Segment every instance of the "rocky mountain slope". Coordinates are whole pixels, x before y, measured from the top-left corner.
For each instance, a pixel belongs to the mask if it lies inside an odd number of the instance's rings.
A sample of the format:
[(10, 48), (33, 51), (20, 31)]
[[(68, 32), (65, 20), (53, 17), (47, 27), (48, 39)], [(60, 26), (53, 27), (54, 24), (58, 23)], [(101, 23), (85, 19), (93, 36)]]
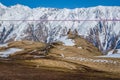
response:
[(0, 4), (0, 43), (10, 42), (12, 41), (25, 40), (40, 41), (49, 43), (50, 42), (59, 41), (62, 37), (66, 36), (69, 30), (70, 30), (73, 32), (77, 31), (79, 35), (84, 37), (86, 39), (91, 42), (102, 51), (103, 51), (104, 54), (109, 51), (113, 49), (119, 49), (120, 47), (120, 23), (119, 18), (120, 20), (120, 8), (119, 6), (109, 7), (105, 6), (101, 6), (86, 8), (67, 9), (45, 8), (41, 7), (35, 8), (32, 9), (26, 6), (20, 5), (16, 5), (9, 7), (7, 7), (2, 4)]

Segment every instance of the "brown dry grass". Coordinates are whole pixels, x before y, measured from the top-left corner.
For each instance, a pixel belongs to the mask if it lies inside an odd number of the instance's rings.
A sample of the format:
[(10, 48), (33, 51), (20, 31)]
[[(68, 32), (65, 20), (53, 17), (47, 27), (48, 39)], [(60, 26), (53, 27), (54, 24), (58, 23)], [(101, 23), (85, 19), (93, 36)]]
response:
[(119, 64), (117, 63), (118, 64), (108, 63), (95, 62), (91, 62), (87, 61), (88, 62), (83, 61), (69, 60), (67, 60), (78, 64), (80, 64), (90, 67), (99, 71), (104, 71), (112, 73), (113, 71), (113, 73), (117, 73), (120, 74), (120, 62)]
[[(46, 67), (53, 68), (56, 69), (54, 68), (59, 69), (66, 69), (73, 70), (77, 69), (77, 65), (72, 63), (60, 60), (57, 60), (53, 59), (55, 60), (51, 59), (37, 59), (33, 60), (25, 60), (25, 63), (29, 63), (31, 65), (33, 65), (37, 67), (37, 68), (42, 67)], [(31, 64), (31, 63), (32, 63), (33, 64)]]
[(15, 42), (10, 42), (8, 45), (9, 48), (13, 47), (17, 48), (21, 48), (25, 50), (30, 50), (41, 49), (46, 46), (44, 43), (39, 42), (25, 41), (13, 41)]
[(77, 47), (81, 46), (84, 50), (85, 52), (86, 50), (86, 54), (89, 55), (95, 56), (100, 55), (101, 55), (101, 53), (98, 48), (97, 48), (91, 43), (81, 37), (78, 37), (74, 39)]
[(1, 46), (0, 51), (4, 51), (10, 48), (18, 48), (23, 49), (23, 50), (10, 55), (9, 57), (13, 58), (17, 58), (15, 59), (20, 58), (24, 59), (27, 58), (31, 58), (34, 56), (27, 53), (29, 53), (33, 51), (38, 51), (39, 52), (45, 48), (46, 46), (46, 44), (41, 42), (37, 42), (27, 41), (14, 41), (9, 43), (8, 42), (8, 47), (2, 47)]
[[(60, 44), (56, 45), (54, 45), (55, 47), (51, 49), (50, 48), (50, 53), (48, 54), (55, 56), (56, 57), (60, 57), (62, 53), (64, 56), (74, 56), (87, 57), (91, 57), (101, 55), (101, 52), (94, 46), (92, 46), (94, 45), (90, 43), (84, 39), (80, 37), (76, 37), (78, 38), (74, 38), (75, 42), (76, 45), (74, 46), (65, 46)], [(80, 47), (82, 48), (79, 48)]]
[(46, 68), (42, 67), (38, 68), (35, 66), (32, 67), (28, 65), (23, 65), (23, 62), (25, 61), (4, 61), (0, 60), (0, 80), (119, 80), (120, 78), (118, 75), (119, 74), (115, 74), (111, 73), (110, 74), (105, 72), (93, 71), (90, 69), (86, 69), (89, 71), (85, 72), (79, 72), (81, 71), (76, 72), (72, 71), (74, 72), (70, 72), (58, 71), (53, 69), (51, 70), (50, 68)]
[[(74, 38), (76, 45), (74, 46), (67, 46), (59, 45), (55, 45), (55, 47), (51, 49), (49, 54), (51, 55), (49, 56), (52, 56), (60, 58), (63, 57), (61, 58), (68, 57), (80, 57), (92, 59), (97, 60), (97, 59), (104, 60), (110, 60), (114, 61), (119, 62), (119, 63), (114, 64), (112, 63), (106, 63), (98, 62), (94, 62), (86, 61), (88, 62), (82, 61), (72, 60), (68, 60), (66, 61), (72, 62), (83, 65), (90, 67), (97, 70), (102, 71), (112, 72), (119, 73), (120, 71), (120, 59), (110, 58), (101, 58), (95, 57), (93, 56), (97, 56), (101, 55), (101, 52), (92, 44), (82, 38), (78, 37), (76, 38)], [(82, 47), (82, 49), (80, 49), (77, 47)], [(62, 56), (63, 54), (64, 56), (64, 57)]]
[[(77, 45), (73, 46), (65, 46), (60, 43), (53, 44), (53, 46), (49, 51), (48, 57), (50, 57), (50, 58), (50, 59), (41, 59), (29, 60), (22, 61), (22, 64), (29, 66), (35, 66), (35, 68), (39, 68), (43, 67), (50, 70), (54, 70), (65, 71), (70, 70), (72, 71), (77, 70), (81, 72), (88, 71), (88, 72), (91, 71), (95, 72), (95, 73), (100, 71), (104, 71), (109, 72), (114, 74), (114, 73), (116, 74), (120, 72), (120, 65), (118, 64), (103, 63), (87, 62), (78, 61), (74, 60), (68, 60), (63, 58), (66, 57), (82, 57), (96, 59), (102, 59), (118, 61), (119, 62), (120, 60), (118, 59), (112, 59), (114, 58), (109, 59), (103, 58), (97, 58), (92, 56), (96, 56), (101, 55), (101, 52), (95, 47), (90, 43), (84, 39), (79, 37), (75, 38), (74, 37), (75, 43)], [(27, 54), (32, 51), (37, 50), (39, 51), (46, 47), (46, 44), (38, 42), (24, 41), (17, 41), (9, 43), (7, 48), (1, 48), (1, 50), (5, 50), (9, 48), (20, 48), (24, 49), (24, 51), (18, 52), (11, 56), (11, 58), (15, 56), (17, 58), (21, 57), (22, 56), (26, 59), (28, 57), (30, 58), (28, 59), (33, 59), (33, 57), (31, 55)], [(81, 49), (77, 47), (82, 47)], [(54, 58), (55, 59), (51, 59), (52, 58)], [(99, 76), (101, 76), (100, 74)], [(106, 73), (105, 74), (106, 76)]]

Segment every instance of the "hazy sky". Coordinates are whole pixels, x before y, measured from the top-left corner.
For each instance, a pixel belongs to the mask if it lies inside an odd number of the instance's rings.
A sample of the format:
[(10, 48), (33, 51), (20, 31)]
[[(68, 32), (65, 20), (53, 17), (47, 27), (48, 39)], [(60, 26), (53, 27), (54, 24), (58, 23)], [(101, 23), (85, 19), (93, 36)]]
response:
[(88, 7), (101, 5), (106, 6), (120, 6), (120, 0), (0, 0), (1, 3), (7, 6), (16, 5), (14, 4), (19, 4), (26, 5), (32, 8), (39, 7), (47, 7), (62, 8), (73, 8)]

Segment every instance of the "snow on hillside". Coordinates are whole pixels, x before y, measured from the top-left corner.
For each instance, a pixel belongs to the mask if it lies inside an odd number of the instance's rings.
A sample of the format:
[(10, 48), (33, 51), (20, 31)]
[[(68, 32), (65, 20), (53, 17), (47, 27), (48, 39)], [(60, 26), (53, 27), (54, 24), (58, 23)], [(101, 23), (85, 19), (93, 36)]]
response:
[(90, 58), (78, 57), (65, 57), (65, 59), (69, 59), (79, 61), (88, 62), (101, 63), (109, 63), (116, 64), (120, 62), (111, 60), (101, 59), (94, 59)]
[(65, 36), (61, 38), (60, 37), (59, 41), (63, 42), (65, 46), (74, 46), (75, 45), (74, 40), (70, 39), (69, 40), (67, 36)]
[(0, 47), (7, 47), (8, 46), (7, 42), (6, 44), (0, 44)]
[(118, 53), (114, 54), (107, 55), (101, 56), (97, 56), (100, 57), (111, 58), (120, 58), (120, 53)]
[[(119, 36), (120, 30), (120, 21), (104, 21), (105, 19), (114, 20), (119, 20), (120, 18), (120, 7), (118, 6), (108, 6), (110, 7), (105, 6), (101, 6), (86, 8), (66, 9), (46, 8), (41, 7), (32, 9), (26, 6), (20, 5), (16, 5), (9, 7), (7, 7), (2, 4), (0, 4), (0, 43), (11, 42), (9, 41), (26, 40), (38, 41), (47, 42), (52, 42), (58, 40), (62, 37), (67, 35), (67, 33), (69, 30), (70, 28), (73, 32), (76, 29), (78, 32), (78, 34), (84, 36), (84, 38), (85, 38), (91, 42), (102, 51), (105, 55), (107, 51), (115, 48), (119, 49), (120, 43), (120, 34)], [(84, 20), (82, 21), (63, 21), (66, 20), (77, 20), (75, 19), (80, 20)], [(84, 21), (85, 20), (99, 20), (97, 21)], [(61, 20), (59, 21), (49, 21), (50, 20)], [(38, 21), (36, 21), (34, 20), (38, 20)], [(39, 21), (39, 20), (43, 20), (41, 21)], [(48, 21), (44, 21), (47, 20), (49, 20)]]
[(11, 48), (5, 51), (0, 52), (0, 57), (7, 57), (11, 54), (14, 54), (16, 52), (22, 51), (22, 49), (15, 48)]
[(120, 49), (116, 49), (116, 53), (115, 51), (114, 53), (115, 50), (113, 50), (109, 51), (107, 55), (102, 56), (98, 56), (98, 57), (102, 57), (111, 58), (120, 58)]

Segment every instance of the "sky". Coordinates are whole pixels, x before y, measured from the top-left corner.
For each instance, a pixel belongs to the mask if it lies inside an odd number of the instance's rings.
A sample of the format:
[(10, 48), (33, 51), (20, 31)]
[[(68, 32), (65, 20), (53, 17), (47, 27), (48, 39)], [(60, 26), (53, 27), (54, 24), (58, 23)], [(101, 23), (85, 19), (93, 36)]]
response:
[(11, 6), (16, 4), (20, 4), (28, 6), (32, 8), (41, 7), (46, 7), (61, 8), (72, 8), (70, 9), (76, 8), (87, 7), (91, 7), (100, 5), (107, 6), (120, 6), (120, 0), (0, 0), (1, 3), (7, 6)]

